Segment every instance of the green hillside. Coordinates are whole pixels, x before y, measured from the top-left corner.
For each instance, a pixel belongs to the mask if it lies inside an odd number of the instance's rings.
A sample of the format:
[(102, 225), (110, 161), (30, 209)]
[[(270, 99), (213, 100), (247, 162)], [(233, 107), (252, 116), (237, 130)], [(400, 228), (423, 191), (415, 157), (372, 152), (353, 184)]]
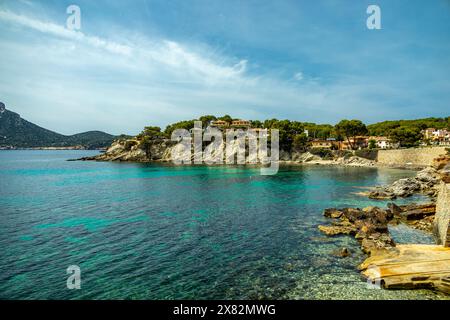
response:
[(115, 138), (115, 136), (99, 131), (91, 131), (68, 136), (51, 131), (36, 125), (22, 118), (17, 113), (7, 110), (4, 104), (0, 102), (0, 147), (16, 147), (20, 148), (39, 147), (58, 147), (83, 146), (89, 149), (108, 147)]

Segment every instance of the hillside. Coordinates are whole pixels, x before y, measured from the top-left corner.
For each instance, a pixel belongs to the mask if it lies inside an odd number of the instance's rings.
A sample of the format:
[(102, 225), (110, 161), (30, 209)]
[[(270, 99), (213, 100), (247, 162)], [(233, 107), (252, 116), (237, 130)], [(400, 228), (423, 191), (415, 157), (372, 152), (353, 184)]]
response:
[(444, 118), (427, 118), (411, 120), (397, 120), (385, 121), (372, 124), (367, 126), (368, 130), (371, 135), (382, 136), (388, 136), (392, 130), (401, 127), (412, 128), (420, 131), (427, 128), (444, 129), (450, 128), (450, 117), (446, 117)]
[(115, 136), (99, 131), (91, 131), (68, 136), (57, 133), (34, 124), (22, 118), (17, 113), (7, 110), (4, 104), (0, 102), (0, 147), (30, 148), (33, 147), (59, 147), (82, 146), (88, 149), (102, 148), (110, 145), (115, 138)]

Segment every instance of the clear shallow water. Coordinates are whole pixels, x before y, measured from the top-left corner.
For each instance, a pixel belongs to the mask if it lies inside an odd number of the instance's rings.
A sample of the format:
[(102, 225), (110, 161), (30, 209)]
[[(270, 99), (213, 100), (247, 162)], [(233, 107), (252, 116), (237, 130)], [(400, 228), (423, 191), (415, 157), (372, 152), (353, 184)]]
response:
[[(329, 207), (385, 205), (384, 201), (374, 201), (355, 195), (361, 187), (388, 183), (399, 178), (414, 175), (411, 171), (370, 168), (343, 168), (316, 166), (284, 168), (275, 176), (260, 176), (258, 169), (223, 167), (176, 167), (147, 164), (88, 162), (69, 162), (64, 160), (94, 154), (90, 151), (0, 151), (0, 299), (208, 299), (274, 298), (293, 299), (436, 299), (445, 297), (426, 291), (392, 291), (368, 289), (355, 267), (365, 259), (355, 240), (348, 237), (325, 238), (317, 229), (318, 224), (329, 222), (322, 215), (323, 209)], [(80, 265), (82, 273), (82, 290), (66, 290), (66, 268), (70, 265)], [(425, 243), (432, 240), (410, 229), (396, 228), (393, 233), (402, 242), (416, 239)], [(353, 253), (350, 258), (338, 258), (332, 252), (345, 246)]]

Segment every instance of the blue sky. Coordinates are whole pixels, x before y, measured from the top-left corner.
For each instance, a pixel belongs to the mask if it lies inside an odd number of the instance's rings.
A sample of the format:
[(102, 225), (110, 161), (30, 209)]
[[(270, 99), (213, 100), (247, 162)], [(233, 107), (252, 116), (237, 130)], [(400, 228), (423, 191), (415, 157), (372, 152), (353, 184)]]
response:
[[(27, 119), (44, 127), (66, 134), (90, 130), (101, 130), (116, 134), (122, 133), (137, 134), (146, 124), (164, 127), (169, 123), (206, 114), (227, 115), (248, 119), (280, 118), (321, 123), (334, 123), (344, 118), (355, 118), (371, 123), (383, 120), (450, 115), (450, 0), (410, 1), (355, 1), (217, 0), (145, 0), (125, 1), (1, 0), (0, 5), (0, 100)], [(66, 28), (66, 9), (71, 3), (81, 7), (81, 31), (71, 31)], [(381, 30), (366, 29), (367, 7), (370, 3), (381, 7)]]

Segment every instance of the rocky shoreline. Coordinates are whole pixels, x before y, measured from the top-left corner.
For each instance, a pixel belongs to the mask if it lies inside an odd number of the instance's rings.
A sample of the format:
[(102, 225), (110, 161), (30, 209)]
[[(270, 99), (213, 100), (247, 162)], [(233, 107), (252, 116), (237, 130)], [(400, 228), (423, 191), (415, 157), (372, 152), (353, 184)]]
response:
[[(409, 255), (414, 254), (425, 258), (423, 263), (428, 264), (431, 269), (436, 266), (436, 261), (425, 261), (428, 256), (426, 248), (413, 245), (404, 250), (397, 247), (389, 232), (389, 226), (403, 223), (413, 228), (427, 232), (431, 234), (433, 232), (436, 210), (436, 199), (440, 185), (449, 182), (449, 171), (447, 167), (450, 162), (450, 156), (444, 155), (435, 159), (431, 166), (418, 172), (416, 177), (397, 180), (390, 185), (378, 187), (364, 194), (372, 199), (384, 200), (408, 197), (414, 194), (419, 193), (429, 196), (431, 202), (420, 204), (411, 204), (399, 206), (392, 202), (388, 204), (387, 208), (372, 207), (360, 208), (329, 208), (324, 210), (324, 216), (333, 220), (330, 225), (319, 225), (319, 230), (328, 236), (345, 235), (352, 235), (360, 244), (361, 250), (369, 256), (368, 260), (375, 256), (380, 265), (394, 260), (401, 265), (403, 260), (412, 263)], [(421, 281), (416, 281), (413, 276), (400, 276), (394, 273), (390, 275), (397, 279), (391, 287), (396, 289), (429, 288), (435, 289), (450, 295), (450, 287), (445, 283), (450, 275), (448, 270), (440, 266), (436, 271), (442, 276), (436, 277), (427, 276)], [(441, 262), (450, 256), (450, 249), (444, 247), (442, 250), (430, 247), (432, 257), (437, 252), (441, 252), (439, 258)], [(366, 276), (373, 275), (367, 269), (370, 265), (366, 261), (359, 266)], [(418, 269), (410, 268), (410, 272)]]

